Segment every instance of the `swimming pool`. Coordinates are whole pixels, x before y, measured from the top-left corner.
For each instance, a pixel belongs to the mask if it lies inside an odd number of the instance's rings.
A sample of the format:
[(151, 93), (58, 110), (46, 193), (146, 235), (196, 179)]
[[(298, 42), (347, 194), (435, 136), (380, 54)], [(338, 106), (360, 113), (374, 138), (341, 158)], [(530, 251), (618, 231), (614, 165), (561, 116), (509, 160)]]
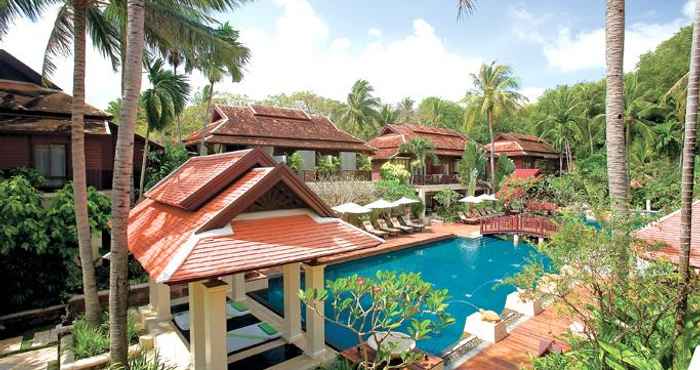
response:
[[(373, 276), (377, 271), (420, 272), (425, 280), (431, 283), (437, 288), (448, 288), (451, 298), (448, 310), (457, 321), (428, 339), (417, 342), (418, 347), (430, 353), (439, 355), (456, 343), (461, 338), (466, 317), (477, 310), (474, 306), (500, 313), (504, 307), (507, 294), (514, 291), (515, 287), (498, 285), (499, 280), (514, 274), (531, 258), (541, 258), (529, 244), (521, 243), (515, 247), (511, 241), (488, 237), (473, 239), (456, 238), (432, 243), (422, 246), (370, 257), (330, 266), (325, 269), (325, 279), (330, 280), (355, 274), (363, 276)], [(281, 278), (270, 279), (268, 289), (251, 293), (254, 298), (264, 303), (280, 314), (283, 309), (283, 292)], [(343, 350), (356, 344), (355, 337), (346, 329), (326, 321), (326, 342), (336, 349)], [(332, 308), (327, 303), (326, 314), (330, 313)]]

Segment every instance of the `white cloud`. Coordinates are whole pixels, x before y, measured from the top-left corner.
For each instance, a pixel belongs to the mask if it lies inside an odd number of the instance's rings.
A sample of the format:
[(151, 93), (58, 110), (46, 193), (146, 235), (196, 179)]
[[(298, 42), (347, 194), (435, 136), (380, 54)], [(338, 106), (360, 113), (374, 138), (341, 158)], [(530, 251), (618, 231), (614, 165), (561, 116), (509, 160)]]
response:
[(546, 89), (541, 87), (525, 87), (521, 89), (521, 94), (528, 98), (529, 103), (533, 103), (535, 102), (542, 96)]
[(358, 79), (367, 79), (374, 86), (376, 95), (388, 102), (398, 102), (402, 97), (410, 96), (416, 99), (432, 95), (453, 99), (461, 98), (470, 82), (468, 73), (476, 71), (481, 63), (480, 59), (466, 57), (451, 51), (431, 25), (422, 19), (414, 19), (412, 33), (394, 40), (376, 39), (368, 44), (356, 45), (343, 35), (334, 35), (306, 0), (278, 0), (282, 12), (277, 20), (275, 29), (269, 30), (254, 28), (241, 30), (242, 41), (250, 47), (253, 54), (244, 79), (240, 84), (225, 82), (220, 85), (221, 90), (244, 93), (254, 98), (261, 98), (269, 94), (302, 90), (311, 90), (321, 95), (344, 100), (352, 85)]
[[(57, 13), (58, 8), (49, 9), (35, 24), (27, 19), (20, 19), (12, 26), (10, 31), (0, 42), (0, 48), (4, 49), (41, 74), (44, 50)], [(86, 102), (102, 109), (106, 108), (108, 102), (120, 96), (120, 75), (112, 70), (111, 65), (101, 54), (90, 47), (91, 43), (88, 39), (88, 50), (86, 56)], [(55, 59), (57, 70), (50, 79), (67, 93), (71, 93), (72, 89), (73, 64), (72, 56), (67, 58), (59, 57)]]
[(690, 19), (693, 19), (695, 15), (695, 0), (689, 0), (684, 4), (683, 9), (683, 14)]
[(539, 43), (543, 43), (545, 39), (539, 29), (550, 17), (550, 15), (546, 14), (539, 16), (533, 14), (528, 11), (524, 4), (519, 4), (519, 5), (509, 7), (508, 12), (511, 21), (511, 25), (514, 36), (524, 41)]
[[(604, 28), (581, 32), (572, 35), (571, 29), (562, 28), (556, 40), (552, 42), (546, 42), (543, 46), (543, 52), (548, 61), (549, 65), (565, 72), (596, 68), (603, 68), (605, 64), (605, 32)], [(625, 32), (625, 54), (624, 67), (625, 71), (633, 70), (642, 54), (654, 50), (656, 46), (676, 33), (687, 21), (682, 19), (678, 19), (667, 23), (662, 24), (636, 23), (628, 26)]]
[(368, 35), (372, 37), (377, 37), (377, 38), (382, 36), (382, 30), (378, 28), (370, 28), (368, 31)]

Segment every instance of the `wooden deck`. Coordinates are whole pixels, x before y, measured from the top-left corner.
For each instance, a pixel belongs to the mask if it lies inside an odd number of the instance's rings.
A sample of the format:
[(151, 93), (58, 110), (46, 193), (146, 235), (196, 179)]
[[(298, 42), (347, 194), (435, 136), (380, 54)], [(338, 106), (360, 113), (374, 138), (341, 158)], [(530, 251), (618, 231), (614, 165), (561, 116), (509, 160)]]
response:
[(569, 318), (563, 316), (557, 312), (555, 308), (550, 307), (538, 315), (517, 326), (507, 337), (500, 342), (490, 345), (456, 369), (461, 370), (517, 370), (530, 365), (530, 358), (538, 354), (542, 341), (551, 341), (561, 336), (568, 328), (573, 321)]

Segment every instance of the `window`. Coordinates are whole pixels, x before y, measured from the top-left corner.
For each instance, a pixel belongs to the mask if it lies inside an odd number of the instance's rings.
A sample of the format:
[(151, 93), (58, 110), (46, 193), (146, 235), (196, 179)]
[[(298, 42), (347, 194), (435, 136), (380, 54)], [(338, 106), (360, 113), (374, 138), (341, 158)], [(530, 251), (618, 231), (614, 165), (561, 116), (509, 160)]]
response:
[(35, 167), (39, 173), (45, 177), (47, 181), (47, 186), (52, 187), (62, 186), (66, 177), (66, 147), (62, 144), (48, 144), (46, 145), (34, 145), (34, 161)]

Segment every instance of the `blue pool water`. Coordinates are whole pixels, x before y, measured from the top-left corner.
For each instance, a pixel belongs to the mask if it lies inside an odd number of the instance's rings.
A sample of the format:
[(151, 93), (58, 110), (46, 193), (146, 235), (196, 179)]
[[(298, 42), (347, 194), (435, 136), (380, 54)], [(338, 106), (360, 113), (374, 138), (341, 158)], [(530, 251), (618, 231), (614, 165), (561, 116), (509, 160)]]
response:
[[(499, 285), (498, 281), (514, 274), (531, 258), (542, 259), (532, 247), (524, 242), (516, 246), (510, 241), (487, 237), (475, 239), (456, 238), (423, 246), (329, 266), (325, 270), (326, 281), (355, 274), (362, 276), (373, 276), (377, 271), (420, 272), (425, 280), (433, 284), (435, 288), (448, 289), (451, 297), (448, 312), (455, 317), (456, 322), (427, 339), (418, 342), (418, 347), (425, 351), (439, 355), (458, 341), (462, 334), (466, 317), (477, 310), (474, 306), (499, 312), (504, 308), (506, 297), (515, 287)], [(269, 280), (269, 289), (252, 294), (255, 298), (262, 301), (280, 314), (283, 309), (283, 292), (281, 278)], [(356, 345), (356, 340), (349, 330), (326, 322), (326, 339), (329, 345), (341, 350)], [(332, 308), (326, 304), (326, 314), (330, 314)]]

